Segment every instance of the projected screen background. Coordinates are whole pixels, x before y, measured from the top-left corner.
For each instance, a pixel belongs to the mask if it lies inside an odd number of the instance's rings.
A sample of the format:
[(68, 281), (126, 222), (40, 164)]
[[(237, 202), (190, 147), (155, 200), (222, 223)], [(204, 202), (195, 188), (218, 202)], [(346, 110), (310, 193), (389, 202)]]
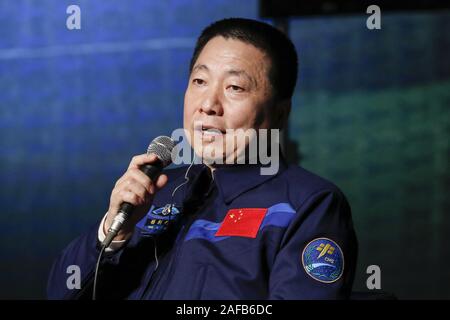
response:
[[(47, 277), (52, 261), (69, 241), (95, 223), (106, 212), (112, 187), (134, 154), (143, 153), (152, 138), (182, 126), (183, 97), (188, 75), (188, 65), (195, 41), (203, 27), (220, 18), (235, 16), (258, 18), (258, 1), (132, 1), (76, 1), (82, 12), (82, 30), (70, 31), (66, 28), (66, 9), (73, 1), (43, 0), (38, 3), (18, 0), (0, 3), (0, 174), (1, 184), (0, 245), (2, 256), (0, 267), (0, 298), (44, 298)], [(450, 298), (450, 274), (445, 270), (450, 261), (449, 240), (449, 209), (450, 63), (447, 58), (450, 52), (450, 12), (383, 15), (382, 30), (370, 31), (365, 27), (366, 15), (291, 19), (290, 34), (300, 55), (300, 73), (290, 122), (289, 137), (296, 143), (301, 165), (335, 182), (349, 198), (360, 245), (360, 256), (354, 290), (366, 291), (367, 265), (379, 265), (382, 273), (382, 289), (403, 298)]]

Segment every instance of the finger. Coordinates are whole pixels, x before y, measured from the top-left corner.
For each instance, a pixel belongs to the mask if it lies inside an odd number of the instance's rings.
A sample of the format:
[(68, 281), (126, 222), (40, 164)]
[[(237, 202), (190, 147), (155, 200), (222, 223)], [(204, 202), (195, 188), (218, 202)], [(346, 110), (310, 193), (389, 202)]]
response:
[(116, 181), (115, 186), (115, 187), (119, 186), (126, 178), (127, 177), (126, 172)]
[[(113, 214), (117, 213), (118, 212), (120, 207), (123, 202), (128, 202), (130, 195), (126, 194), (129, 193), (135, 194), (136, 193), (128, 188), (121, 187), (123, 188), (117, 188), (113, 189), (110, 200), (110, 205), (109, 212)], [(142, 201), (144, 200), (139, 197), (138, 201), (135, 203), (144, 202)]]
[(123, 175), (116, 181), (115, 186), (116, 187), (123, 183), (123, 182), (129, 178), (129, 170), (127, 169)]
[(127, 202), (135, 206), (139, 206), (143, 204), (144, 204), (145, 200), (137, 195), (137, 194), (131, 191), (123, 190), (120, 192), (120, 196), (123, 201), (123, 202)]
[(126, 177), (122, 182), (121, 184), (125, 185), (129, 185), (135, 183), (141, 184), (141, 185), (145, 187), (148, 192), (150, 193), (155, 189), (154, 185), (152, 181), (148, 176), (138, 169), (131, 169), (127, 171)]
[(127, 186), (124, 186), (123, 190), (131, 192), (135, 194), (145, 202), (149, 199), (151, 194), (153, 194), (153, 192), (148, 192), (146, 188), (143, 185), (135, 183)]
[(128, 169), (133, 168), (138, 168), (142, 165), (145, 164), (149, 164), (153, 163), (157, 160), (157, 156), (154, 154), (142, 154), (140, 155), (134, 156), (131, 160)]
[(162, 188), (167, 184), (168, 180), (168, 179), (167, 175), (163, 174), (161, 174), (158, 178), (155, 185), (157, 189), (158, 190)]

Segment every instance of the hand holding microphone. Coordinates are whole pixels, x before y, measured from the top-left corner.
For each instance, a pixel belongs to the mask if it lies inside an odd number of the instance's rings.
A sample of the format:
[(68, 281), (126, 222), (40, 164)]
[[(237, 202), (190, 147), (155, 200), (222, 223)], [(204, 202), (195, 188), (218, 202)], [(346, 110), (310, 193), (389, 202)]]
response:
[(127, 238), (133, 231), (134, 227), (145, 215), (148, 211), (152, 203), (155, 193), (167, 183), (167, 176), (161, 174), (163, 168), (170, 164), (172, 159), (171, 154), (175, 144), (171, 138), (164, 136), (159, 136), (152, 141), (147, 150), (147, 154), (144, 154), (133, 157), (126, 172), (116, 183), (111, 195), (109, 208), (103, 231), (107, 230), (106, 237), (102, 243), (102, 245), (97, 262), (93, 279), (93, 289), (92, 298), (96, 301), (96, 293), (98, 273), (103, 253), (113, 240), (121, 240)]
[(174, 146), (173, 140), (168, 137), (161, 136), (154, 139), (149, 146), (146, 154), (138, 155), (132, 158), (127, 170), (122, 177), (118, 179), (111, 194), (110, 203), (106, 220), (105, 219), (104, 230), (106, 237), (101, 245), (108, 247), (112, 240), (122, 240), (128, 237), (133, 231), (135, 225), (143, 218), (150, 208), (155, 194), (160, 189), (166, 185), (167, 181), (167, 176), (160, 173), (164, 167), (171, 163), (171, 153)]

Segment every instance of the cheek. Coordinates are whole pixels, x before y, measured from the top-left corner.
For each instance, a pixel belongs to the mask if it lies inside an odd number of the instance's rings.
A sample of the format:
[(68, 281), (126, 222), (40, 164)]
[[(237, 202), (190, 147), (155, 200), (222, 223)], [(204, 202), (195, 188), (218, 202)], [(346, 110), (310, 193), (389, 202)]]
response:
[(183, 113), (184, 121), (183, 119), (184, 127), (186, 128), (188, 127), (192, 119), (194, 111), (194, 103), (192, 102), (192, 98), (190, 94), (188, 89), (185, 94), (184, 101), (184, 109)]
[(255, 110), (255, 106), (251, 104), (246, 104), (244, 105), (234, 105), (228, 109), (228, 114), (226, 118), (226, 122), (227, 128), (232, 129), (237, 129), (239, 128), (244, 129), (253, 128), (256, 122), (257, 114)]

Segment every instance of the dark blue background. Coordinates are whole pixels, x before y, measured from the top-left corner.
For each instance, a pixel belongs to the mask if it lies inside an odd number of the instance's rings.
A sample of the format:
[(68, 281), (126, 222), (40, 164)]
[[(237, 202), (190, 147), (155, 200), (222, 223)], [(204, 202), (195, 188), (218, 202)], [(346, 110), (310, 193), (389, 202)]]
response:
[[(105, 213), (113, 185), (125, 169), (132, 155), (144, 152), (151, 138), (182, 126), (183, 96), (187, 81), (189, 61), (196, 38), (204, 27), (217, 19), (233, 16), (257, 18), (257, 1), (204, 0), (190, 1), (49, 0), (33, 1), (18, 0), (0, 2), (0, 133), (1, 229), (0, 298), (43, 298), (47, 276), (52, 260), (65, 245)], [(320, 18), (292, 19), (290, 34), (300, 54), (300, 73), (290, 125), (290, 137), (299, 143), (302, 165), (337, 183), (349, 197), (360, 242), (360, 258), (355, 289), (365, 289), (366, 267), (371, 264), (381, 265), (383, 289), (407, 298), (423, 298), (450, 297), (448, 265), (450, 258), (448, 249), (449, 171), (450, 39), (449, 12), (382, 15), (382, 30), (370, 31), (365, 26), (367, 15)], [(81, 7), (82, 29), (70, 31), (66, 27), (66, 7), (74, 3)]]

